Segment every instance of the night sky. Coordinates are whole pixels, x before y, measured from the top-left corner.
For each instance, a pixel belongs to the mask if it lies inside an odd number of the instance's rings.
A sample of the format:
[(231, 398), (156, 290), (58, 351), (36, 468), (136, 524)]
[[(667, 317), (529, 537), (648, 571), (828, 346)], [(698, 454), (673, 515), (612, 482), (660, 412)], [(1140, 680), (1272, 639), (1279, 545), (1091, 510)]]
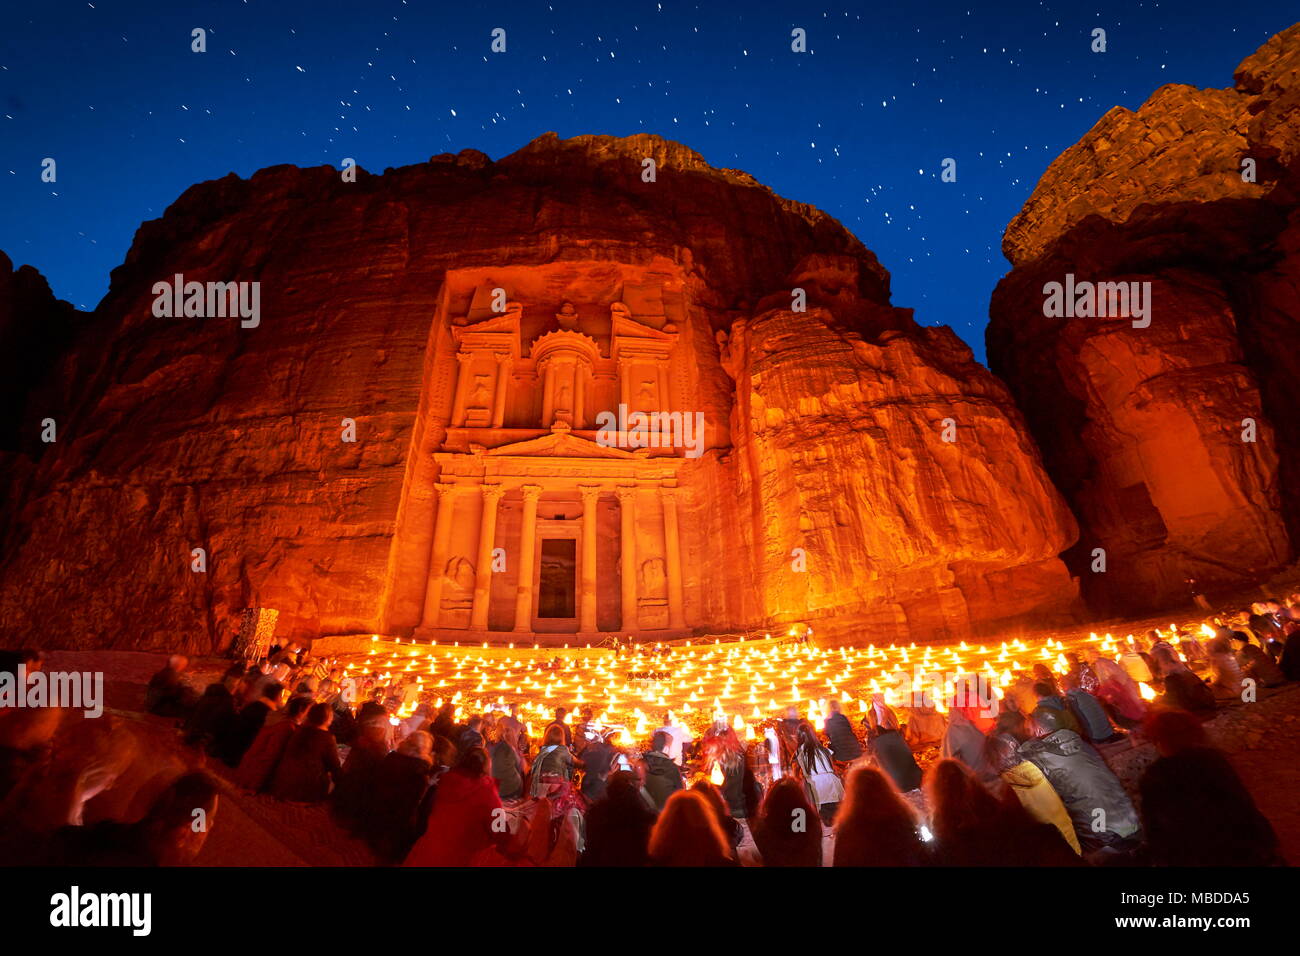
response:
[[(1008, 267), (1000, 252), (1001, 233), (1050, 162), (1116, 104), (1135, 109), (1162, 83), (1229, 86), (1235, 65), (1295, 19), (1273, 4), (1171, 3), (692, 3), (608, 0), (599, 3), (231, 0), (200, 3), (4, 1), (0, 21), (0, 251), (45, 273), (57, 295), (86, 310), (96, 306), (141, 221), (158, 217), (192, 183), (282, 163), (337, 166), (348, 155), (373, 172), (472, 147), (498, 159), (550, 129), (562, 136), (651, 132), (688, 144), (715, 166), (745, 169), (783, 196), (818, 205), (856, 233), (893, 275), (893, 303), (914, 308), (922, 324), (950, 324), (982, 358), (989, 294)], [(208, 52), (191, 53), (191, 29), (207, 29)], [(957, 183), (940, 182), (940, 162), (957, 159)], [(1107, 29), (1108, 52), (1090, 51), (1094, 27)], [(791, 30), (806, 30), (808, 53), (791, 52)], [(57, 183), (40, 181), (45, 157), (57, 160)], [(495, 27), (506, 29), (506, 53), (489, 50)]]

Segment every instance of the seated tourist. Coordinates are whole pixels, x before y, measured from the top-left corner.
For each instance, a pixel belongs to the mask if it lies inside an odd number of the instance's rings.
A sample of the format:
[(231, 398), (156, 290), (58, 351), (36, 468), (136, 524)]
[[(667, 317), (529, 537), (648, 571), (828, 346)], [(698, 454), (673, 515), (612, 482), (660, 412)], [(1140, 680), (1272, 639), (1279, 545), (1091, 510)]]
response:
[(579, 866), (597, 866), (638, 867), (647, 865), (649, 839), (657, 816), (649, 807), (634, 773), (619, 770), (610, 777), (601, 795), (592, 805), (585, 817), (585, 849), (578, 862)]
[(166, 665), (152, 676), (146, 688), (145, 706), (147, 711), (158, 716), (171, 717), (185, 717), (196, 702), (194, 691), (183, 682), (181, 675), (188, 666), (188, 658), (178, 654), (169, 657)]
[(1207, 649), (1210, 667), (1210, 688), (1216, 700), (1240, 700), (1244, 687), (1243, 683), (1244, 675), (1231, 646), (1231, 632), (1224, 627), (1208, 644)]
[(900, 792), (905, 793), (918, 790), (922, 782), (922, 772), (911, 750), (901, 732), (896, 728), (881, 727), (870, 741), (869, 746), (876, 763), (889, 777)]
[(384, 717), (373, 717), (357, 728), (346, 759), (342, 764), (339, 779), (331, 798), (331, 810), (344, 826), (354, 830), (360, 827), (372, 794), (374, 777), (388, 753), (389, 724)]
[(569, 725), (564, 721), (567, 714), (566, 708), (558, 707), (554, 710), (555, 719), (549, 723), (543, 732), (543, 741), (547, 738), (552, 728), (559, 728), (561, 735), (561, 743), (564, 747), (572, 749), (573, 743), (573, 735)]
[(684, 748), (692, 742), (694, 738), (690, 730), (674, 719), (674, 715), (670, 711), (663, 714), (663, 726), (657, 729), (668, 737), (668, 744), (663, 752), (674, 762), (681, 766), (684, 759)]
[(1130, 638), (1128, 646), (1120, 656), (1118, 663), (1123, 670), (1135, 683), (1152, 683), (1153, 677), (1148, 656), (1144, 652), (1140, 639)]
[[(950, 708), (940, 750), (941, 757), (959, 760), (982, 776), (991, 776), (991, 770), (984, 762), (985, 735), (974, 725), (963, 711), (955, 708)], [(1046, 688), (1046, 684), (1037, 685)]]
[(860, 764), (850, 770), (846, 781), (845, 796), (835, 822), (834, 835), (833, 865), (837, 867), (855, 867), (872, 866), (885, 867), (926, 865), (929, 861), (929, 853), (922, 839), (913, 809), (901, 796), (888, 777), (876, 768)]
[[(1074, 731), (1066, 727), (1052, 724), (1052, 710), (1035, 714), (1034, 722), (1044, 734), (1021, 744), (1018, 753), (1037, 766), (1057, 793), (1070, 815), (1080, 847), (1089, 859), (1102, 862), (1123, 860), (1136, 849), (1141, 837), (1141, 828), (1136, 811), (1123, 786), (1098, 753)], [(1099, 822), (1101, 829), (1093, 829)]]
[(674, 867), (723, 867), (736, 865), (730, 845), (706, 796), (694, 789), (677, 792), (672, 795), (659, 815), (651, 832), (648, 848), (648, 855), (651, 866)]
[(1107, 709), (1109, 714), (1116, 723), (1125, 728), (1133, 728), (1143, 720), (1147, 711), (1147, 706), (1137, 682), (1114, 661), (1100, 655), (1096, 650), (1092, 650), (1090, 663), (1100, 682), (1096, 695)]
[(943, 758), (927, 772), (926, 790), (934, 838), (934, 856), (937, 864), (962, 866), (995, 865), (1053, 865), (1075, 861), (1075, 855), (1052, 824), (1041, 824), (1026, 813), (1017, 801), (1001, 805), (961, 762)]
[(417, 731), (404, 739), (395, 751), (387, 754), (374, 774), (358, 829), (382, 863), (399, 863), (405, 859), (416, 839), (421, 822), (420, 811), (433, 769), (433, 739), (427, 732)]
[(499, 731), (499, 739), (492, 746), (490, 751), (491, 763), (491, 772), (498, 785), (498, 791), (503, 801), (514, 801), (523, 797), (525, 768), (523, 759), (518, 748), (518, 732), (514, 725), (503, 721)]
[(333, 714), (329, 705), (317, 703), (310, 706), (302, 726), (298, 728), (288, 742), (272, 776), (271, 793), (279, 799), (291, 802), (308, 803), (322, 802), (328, 798), (333, 783), (339, 778), (341, 767), (337, 744), (329, 729)]
[[(53, 865), (87, 867), (146, 867), (191, 865), (198, 856), (216, 820), (218, 801), (217, 782), (206, 773), (194, 772), (179, 777), (158, 796), (141, 819), (132, 823), (104, 821), (88, 826), (67, 826), (57, 833), (42, 862)], [(202, 811), (204, 826), (196, 827), (196, 811)]]
[(707, 778), (699, 777), (691, 784), (690, 789), (699, 793), (703, 796), (714, 813), (720, 828), (727, 837), (733, 852), (743, 840), (745, 832), (744, 827), (731, 813), (721, 789)]
[(1286, 679), (1281, 669), (1271, 656), (1260, 647), (1250, 641), (1246, 635), (1234, 634), (1233, 639), (1236, 649), (1236, 657), (1243, 676), (1255, 680), (1260, 686), (1271, 687), (1280, 686)]
[(261, 696), (240, 709), (235, 716), (218, 734), (215, 746), (216, 755), (231, 767), (237, 767), (272, 712), (276, 709), (283, 690), (281, 685), (273, 682), (262, 686)]
[(1285, 646), (1279, 663), (1279, 667), (1287, 681), (1300, 681), (1300, 628), (1298, 628), (1287, 637)]
[[(1070, 711), (1065, 702), (1055, 691), (1054, 687), (1044, 682), (1037, 682), (1033, 688), (1036, 699), (1036, 704), (1030, 715), (1031, 721), (1036, 720), (1043, 711), (1049, 709), (1055, 712), (1052, 716), (1054, 726), (1065, 727), (1077, 733), (1081, 733), (1081, 728), (1078, 721)], [(982, 756), (983, 740), (980, 744)]]
[(1213, 712), (1215, 708), (1214, 694), (1206, 684), (1189, 669), (1171, 646), (1166, 644), (1152, 653), (1156, 672), (1154, 676), (1164, 691), (1163, 705), (1181, 709)]
[(424, 833), (416, 840), (403, 865), (435, 867), (471, 866), (478, 855), (494, 847), (507, 847), (511, 841), (511, 831), (503, 824), (502, 807), (495, 780), (488, 771), (489, 759), (484, 748), (473, 748), (461, 753), (455, 766), (441, 776)]
[(483, 718), (478, 715), (473, 715), (468, 721), (465, 729), (459, 736), (457, 740), (457, 746), (463, 752), (470, 749), (485, 747), (485, 741), (482, 732)]
[(582, 794), (590, 801), (597, 801), (603, 796), (607, 780), (615, 763), (618, 752), (606, 735), (594, 734), (582, 751), (581, 760), (584, 770), (581, 787)]
[(235, 693), (246, 671), (242, 665), (236, 664), (227, 670), (220, 681), (210, 683), (195, 705), (185, 723), (183, 740), (187, 745), (196, 746), (206, 751), (212, 747), (220, 729), (233, 720), (236, 712)]
[(650, 750), (642, 754), (642, 761), (645, 791), (657, 811), (662, 809), (672, 794), (684, 788), (681, 770), (668, 753), (672, 738), (664, 731), (660, 730), (655, 733), (652, 739)]
[(766, 792), (757, 817), (751, 824), (752, 837), (765, 867), (820, 867), (823, 862), (823, 827), (816, 808), (812, 806), (803, 788), (795, 778), (787, 777), (778, 781)]
[(1009, 733), (996, 733), (989, 738), (989, 761), (1028, 814), (1037, 821), (1055, 826), (1075, 854), (1081, 854), (1081, 849), (1069, 815), (1059, 796), (1038, 767), (1021, 756), (1018, 751), (1021, 740)]
[(542, 745), (530, 771), (529, 786), (529, 796), (534, 797), (546, 796), (556, 791), (566, 789), (571, 784), (574, 774), (574, 760), (572, 754), (564, 743), (565, 736), (561, 724), (553, 723), (547, 729)]
[(809, 798), (817, 807), (822, 820), (827, 826), (831, 825), (844, 793), (842, 782), (835, 772), (831, 753), (822, 745), (812, 724), (805, 721), (800, 724), (798, 736), (799, 745), (796, 754), (796, 762), (807, 789)]
[(723, 777), (721, 790), (729, 815), (737, 819), (744, 819), (757, 810), (761, 796), (743, 743), (726, 718), (722, 717), (714, 722), (701, 740), (701, 755), (706, 768), (718, 767)]
[(829, 748), (835, 760), (842, 763), (848, 763), (860, 757), (863, 752), (862, 746), (848, 718), (842, 713), (840, 701), (832, 698), (828, 703), (829, 713), (825, 722), (824, 728), (829, 744)]
[(302, 724), (311, 705), (308, 699), (295, 696), (281, 712), (284, 718), (273, 723), (269, 720), (259, 732), (253, 743), (240, 762), (234, 779), (240, 787), (257, 793), (269, 789), (272, 777), (290, 740)]
[(1181, 711), (1165, 711), (1153, 715), (1146, 730), (1161, 756), (1145, 770), (1140, 783), (1143, 825), (1151, 862), (1163, 866), (1257, 866), (1282, 865), (1276, 835), (1227, 759), (1208, 744), (1200, 719)]

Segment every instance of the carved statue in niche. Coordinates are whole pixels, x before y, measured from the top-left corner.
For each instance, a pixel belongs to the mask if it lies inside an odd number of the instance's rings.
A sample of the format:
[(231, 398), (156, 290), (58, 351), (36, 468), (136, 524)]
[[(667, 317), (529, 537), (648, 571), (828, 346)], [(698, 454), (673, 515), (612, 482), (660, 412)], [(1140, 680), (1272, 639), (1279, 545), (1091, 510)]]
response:
[(640, 567), (639, 579), (639, 592), (646, 603), (655, 604), (666, 601), (666, 572), (664, 560), (658, 557), (653, 557), (643, 562)]
[(443, 608), (451, 610), (469, 608), (472, 602), (472, 594), (476, 579), (476, 571), (474, 565), (464, 556), (454, 556), (448, 561), (444, 574), (444, 598), (442, 602)]
[(571, 394), (571, 389), (568, 383), (561, 383), (559, 388), (554, 410), (557, 412), (571, 412), (572, 408), (570, 400)]
[(560, 312), (555, 315), (556, 319), (561, 329), (571, 331), (576, 330), (579, 318), (575, 308), (571, 302), (563, 302)]
[(638, 400), (640, 409), (650, 411), (657, 411), (657, 394), (656, 383), (652, 380), (643, 380), (638, 393)]
[(468, 407), (482, 408), (487, 406), (491, 396), (491, 376), (486, 374), (475, 374), (475, 385), (468, 403)]

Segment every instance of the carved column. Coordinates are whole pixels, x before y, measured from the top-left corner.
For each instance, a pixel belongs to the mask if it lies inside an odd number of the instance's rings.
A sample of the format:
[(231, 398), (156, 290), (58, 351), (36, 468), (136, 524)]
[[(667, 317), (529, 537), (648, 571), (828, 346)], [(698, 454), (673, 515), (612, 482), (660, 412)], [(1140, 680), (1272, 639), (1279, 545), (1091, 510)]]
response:
[(536, 485), (526, 485), (522, 487), (523, 501), (523, 511), (518, 562), (518, 581), (514, 632), (528, 632), (532, 630), (531, 619), (535, 601), (533, 580), (535, 565), (537, 518), (538, 501), (543, 489)]
[(582, 523), (582, 557), (579, 631), (583, 633), (594, 633), (597, 628), (597, 577), (596, 573), (597, 533), (597, 508), (600, 491), (599, 486), (580, 486), (583, 504)]
[(659, 411), (672, 412), (672, 403), (670, 393), (669, 381), (668, 360), (664, 358), (656, 361), (656, 368), (659, 397)]
[(554, 366), (550, 361), (546, 361), (543, 371), (544, 379), (543, 397), (542, 426), (549, 428), (554, 419), (553, 412), (554, 388)]
[(574, 376), (574, 404), (572, 420), (573, 429), (584, 429), (585, 420), (586, 375), (584, 366), (579, 362), (575, 367)]
[(474, 630), (486, 630), (488, 616), (492, 568), (492, 557), (499, 502), (505, 490), (499, 485), (486, 485), (481, 486), (482, 494), (482, 508), (477, 565), (470, 626)]
[(502, 427), (506, 404), (507, 385), (509, 380), (511, 354), (507, 353), (496, 353), (497, 370), (496, 383), (493, 399), (492, 427), (497, 428)]
[(431, 550), (430, 568), (421, 625), (426, 628), (435, 628), (440, 626), (441, 599), (449, 548), (455, 505), (455, 498), (461, 486), (451, 483), (438, 483), (434, 486), (439, 498)]
[(473, 358), (471, 353), (457, 352), (456, 357), (459, 364), (459, 370), (453, 409), (451, 419), (451, 426), (456, 427), (463, 426), (464, 421), (471, 362)]
[(622, 614), (622, 627), (624, 631), (635, 632), (639, 630), (637, 600), (637, 565), (636, 542), (635, 501), (636, 487), (618, 487), (616, 493), (620, 502), (621, 527), (620, 532)]
[(668, 595), (669, 627), (673, 629), (681, 629), (686, 627), (684, 607), (682, 571), (676, 487), (660, 487), (660, 495), (663, 511), (665, 538), (665, 558)]
[(619, 363), (620, 395), (621, 404), (626, 408), (627, 415), (630, 415), (632, 410), (631, 397), (631, 384), (630, 380), (632, 365), (630, 361), (620, 358)]

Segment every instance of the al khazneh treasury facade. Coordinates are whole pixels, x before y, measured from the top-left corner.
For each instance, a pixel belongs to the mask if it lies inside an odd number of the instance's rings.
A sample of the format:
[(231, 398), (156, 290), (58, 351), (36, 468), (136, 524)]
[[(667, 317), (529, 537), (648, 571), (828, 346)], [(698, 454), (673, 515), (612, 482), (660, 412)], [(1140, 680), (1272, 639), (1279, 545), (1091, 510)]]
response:
[(442, 441), (425, 453), (434, 463), (436, 503), (416, 638), (453, 639), (506, 632), (528, 642), (589, 642), (611, 633), (642, 638), (688, 636), (699, 623), (686, 590), (679, 500), (690, 449), (682, 446), (640, 448), (624, 432), (599, 429), (598, 414), (674, 413), (693, 422), (697, 408), (680, 333), (681, 299), (671, 282), (653, 278), (624, 282), (616, 301), (543, 304), (516, 300), (509, 285), (487, 277), (473, 287), (467, 309), (457, 310), (457, 282), (451, 281), (434, 352), (434, 384), (427, 398)]

